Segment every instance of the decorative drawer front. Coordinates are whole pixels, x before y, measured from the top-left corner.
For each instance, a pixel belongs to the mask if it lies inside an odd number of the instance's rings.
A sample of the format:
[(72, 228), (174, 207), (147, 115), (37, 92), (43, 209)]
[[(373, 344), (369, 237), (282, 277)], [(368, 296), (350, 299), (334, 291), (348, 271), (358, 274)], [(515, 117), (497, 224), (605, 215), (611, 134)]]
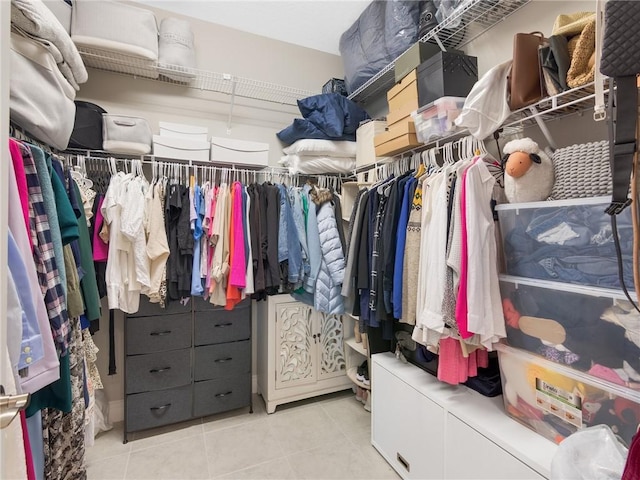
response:
[(248, 373), (243, 375), (232, 378), (227, 378), (200, 382), (196, 382), (194, 386), (194, 416), (206, 416), (250, 405), (251, 398), (251, 374)]
[(237, 307), (230, 311), (221, 309), (205, 312), (195, 312), (195, 330), (194, 341), (196, 346), (203, 345), (222, 343), (233, 341), (250, 339), (250, 326), (251, 310), (248, 306), (243, 308)]
[(126, 357), (126, 390), (127, 394), (171, 388), (191, 383), (190, 362), (190, 349), (178, 350), (144, 355), (130, 356)]
[(126, 427), (128, 432), (133, 431), (161, 426), (186, 420), (191, 418), (192, 390), (191, 385), (173, 389), (143, 393), (127, 396), (127, 402), (126, 417), (127, 423)]
[(126, 355), (132, 355), (150, 353), (187, 348), (191, 346), (192, 327), (191, 318), (191, 312), (186, 313), (151, 317), (130, 317), (126, 319)]
[(194, 374), (195, 381), (214, 379), (228, 377), (235, 377), (246, 373), (250, 373), (251, 347), (250, 340), (213, 345), (195, 347)]
[(161, 308), (158, 303), (152, 303), (145, 297), (141, 295), (139, 308), (137, 312), (133, 314), (128, 314), (128, 317), (160, 316), (171, 314), (176, 314), (181, 313), (186, 314), (190, 314), (191, 310), (191, 298), (186, 299), (185, 303), (178, 301), (172, 301), (167, 303), (165, 308)]

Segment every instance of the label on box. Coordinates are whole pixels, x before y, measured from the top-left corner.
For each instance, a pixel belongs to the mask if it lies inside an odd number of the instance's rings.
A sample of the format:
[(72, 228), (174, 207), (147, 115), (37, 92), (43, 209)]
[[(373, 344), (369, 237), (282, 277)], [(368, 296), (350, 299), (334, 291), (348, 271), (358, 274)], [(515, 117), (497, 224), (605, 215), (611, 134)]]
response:
[(579, 428), (582, 426), (582, 398), (577, 395), (550, 384), (539, 378), (536, 378), (536, 403), (539, 408)]

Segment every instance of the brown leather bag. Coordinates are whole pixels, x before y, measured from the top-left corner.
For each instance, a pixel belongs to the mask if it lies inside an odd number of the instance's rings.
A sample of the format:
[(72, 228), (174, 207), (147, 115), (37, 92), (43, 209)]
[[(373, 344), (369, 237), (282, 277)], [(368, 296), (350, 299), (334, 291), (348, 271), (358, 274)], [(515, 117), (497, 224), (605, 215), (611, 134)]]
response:
[(546, 44), (546, 40), (541, 32), (533, 32), (531, 33), (519, 33), (514, 36), (513, 57), (513, 61), (509, 85), (509, 106), (512, 112), (537, 102), (545, 96), (544, 84), (538, 49)]

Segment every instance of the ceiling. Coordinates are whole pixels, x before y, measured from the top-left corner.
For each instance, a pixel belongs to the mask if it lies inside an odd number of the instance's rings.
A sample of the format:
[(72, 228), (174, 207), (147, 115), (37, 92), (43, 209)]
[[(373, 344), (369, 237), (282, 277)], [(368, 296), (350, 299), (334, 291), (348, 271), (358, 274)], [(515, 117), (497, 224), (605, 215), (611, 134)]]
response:
[(291, 0), (287, 1), (265, 0), (135, 0), (140, 3), (244, 31), (337, 55), (340, 35), (351, 26), (371, 0)]

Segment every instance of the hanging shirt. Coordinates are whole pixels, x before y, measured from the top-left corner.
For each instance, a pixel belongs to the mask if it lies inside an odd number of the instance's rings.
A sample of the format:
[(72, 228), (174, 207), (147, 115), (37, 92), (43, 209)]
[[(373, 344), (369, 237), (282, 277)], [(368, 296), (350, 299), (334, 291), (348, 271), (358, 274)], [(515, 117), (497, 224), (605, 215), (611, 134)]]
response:
[(165, 275), (166, 264), (170, 252), (164, 222), (162, 204), (163, 188), (161, 183), (157, 182), (153, 187), (148, 189), (145, 197), (147, 214), (146, 233), (147, 238), (146, 251), (148, 257), (150, 261), (149, 266), (150, 285), (147, 294), (151, 302), (156, 303), (160, 301), (160, 288)]
[(226, 306), (226, 288), (229, 269), (229, 238), (231, 202), (229, 187), (226, 183), (220, 186), (216, 208), (216, 216), (214, 220), (214, 233), (217, 239), (212, 268), (212, 280), (211, 284), (212, 288), (210, 302), (215, 305)]
[(243, 292), (243, 298), (254, 293), (255, 293), (254, 276), (254, 268), (252, 244), (251, 240), (252, 237), (250, 217), (251, 205), (251, 199), (247, 187), (243, 187), (243, 194), (245, 201), (244, 208), (244, 212), (246, 251), (246, 271), (245, 275), (246, 281), (246, 286)]
[(193, 189), (192, 201), (194, 208), (195, 218), (191, 221), (194, 243), (192, 271), (191, 288), (191, 295), (196, 296), (203, 296), (204, 290), (201, 280), (200, 268), (201, 266), (201, 240), (203, 233), (203, 226), (202, 224), (203, 212), (201, 212), (202, 204), (201, 199), (202, 195), (202, 191), (199, 185), (195, 185)]

